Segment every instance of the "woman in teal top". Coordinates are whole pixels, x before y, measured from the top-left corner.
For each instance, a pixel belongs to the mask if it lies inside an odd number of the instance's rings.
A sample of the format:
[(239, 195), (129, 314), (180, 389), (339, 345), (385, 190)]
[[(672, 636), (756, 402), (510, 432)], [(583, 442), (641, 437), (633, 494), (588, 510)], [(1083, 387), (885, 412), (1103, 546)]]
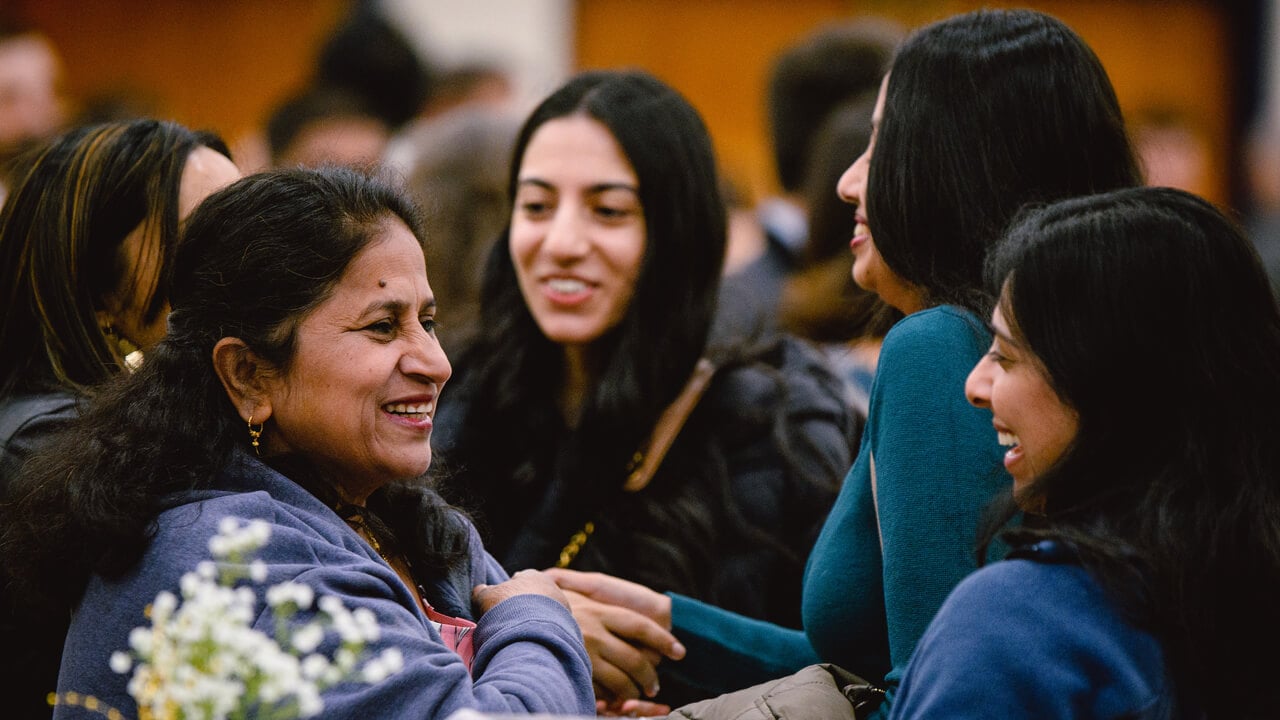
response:
[[(807, 564), (803, 597), (803, 632), (755, 622), (680, 596), (662, 596), (600, 576), (558, 574), (562, 586), (603, 601), (632, 608), (671, 628), (687, 652), (682, 662), (663, 664), (662, 671), (711, 695), (787, 674), (815, 661), (833, 662), (887, 687), (889, 698), (919, 638), (951, 589), (977, 565), (973, 549), (982, 508), (1009, 486), (988, 410), (969, 406), (964, 397), (964, 379), (992, 341), (984, 322), (994, 298), (981, 279), (984, 254), (1021, 206), (1141, 184), (1116, 97), (1101, 63), (1082, 39), (1060, 21), (1039, 12), (995, 10), (963, 14), (919, 30), (906, 40), (880, 90), (869, 147), (840, 180), (837, 192), (853, 206), (857, 223), (851, 243), (854, 280), (907, 315), (885, 337), (861, 450)], [(592, 607), (578, 609), (592, 647)]]

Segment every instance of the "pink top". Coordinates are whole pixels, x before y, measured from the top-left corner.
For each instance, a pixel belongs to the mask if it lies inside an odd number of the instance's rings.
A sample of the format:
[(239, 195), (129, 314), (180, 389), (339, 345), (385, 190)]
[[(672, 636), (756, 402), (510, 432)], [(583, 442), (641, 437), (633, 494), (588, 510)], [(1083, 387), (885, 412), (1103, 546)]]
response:
[(427, 618), (440, 634), (445, 645), (460, 656), (468, 670), (472, 669), (474, 654), (472, 631), (477, 625), (473, 622), (465, 619), (455, 618), (436, 611), (424, 598), (423, 605)]

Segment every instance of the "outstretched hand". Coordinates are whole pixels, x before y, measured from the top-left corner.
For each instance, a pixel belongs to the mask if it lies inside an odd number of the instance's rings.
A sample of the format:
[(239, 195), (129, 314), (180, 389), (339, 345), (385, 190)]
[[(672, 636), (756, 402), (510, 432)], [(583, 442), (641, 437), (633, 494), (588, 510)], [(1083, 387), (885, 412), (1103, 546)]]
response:
[(678, 659), (684, 656), (684, 649), (671, 634), (648, 618), (628, 609), (604, 604), (568, 590), (570, 608), (582, 631), (585, 644), (592, 661), (593, 677), (599, 698), (613, 700), (624, 700), (655, 696), (659, 689), (657, 666), (664, 656)]
[(545, 571), (560, 588), (578, 593), (601, 603), (626, 608), (646, 616), (666, 630), (671, 629), (671, 599), (642, 585), (600, 573), (590, 573), (557, 568)]
[[(684, 658), (685, 649), (669, 631), (669, 609), (665, 624), (624, 604), (607, 602), (613, 600), (647, 598), (647, 603), (636, 603), (658, 613), (660, 604), (647, 595), (668, 599), (638, 585), (600, 574), (548, 569), (547, 575), (593, 593), (594, 597), (566, 588), (571, 610), (581, 629), (593, 668), (593, 682), (604, 714), (665, 714), (664, 706), (639, 700), (641, 696), (652, 697), (659, 692), (657, 665), (665, 658), (677, 660)], [(617, 589), (609, 591), (618, 582)]]

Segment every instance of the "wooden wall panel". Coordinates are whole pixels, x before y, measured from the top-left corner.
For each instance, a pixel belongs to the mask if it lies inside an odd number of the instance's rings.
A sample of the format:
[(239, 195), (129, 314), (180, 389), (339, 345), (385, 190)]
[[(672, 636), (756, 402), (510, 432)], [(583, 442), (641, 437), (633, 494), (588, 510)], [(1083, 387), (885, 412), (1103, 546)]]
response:
[(74, 99), (124, 85), (143, 89), (159, 103), (159, 112), (190, 126), (216, 130), (232, 142), (255, 131), (274, 106), (307, 79), (320, 42), (342, 18), (349, 3), (344, 0), (130, 0), (4, 0), (15, 4), (11, 11), (50, 35), (64, 60), (67, 92)]
[[(578, 0), (575, 51), (578, 67), (642, 66), (685, 92), (704, 114), (728, 170), (756, 194), (774, 191), (762, 96), (770, 60), (779, 50), (824, 22), (861, 14), (880, 14), (913, 26), (982, 5), (1028, 5), (1055, 14), (1074, 27), (1096, 50), (1111, 74), (1127, 113), (1152, 105), (1171, 106), (1187, 115), (1207, 147), (1210, 160), (1198, 191), (1219, 202), (1226, 198), (1231, 137), (1227, 25), (1220, 9), (1210, 0), (1026, 0), (1022, 2), (948, 0)], [(271, 108), (307, 78), (318, 44), (345, 13), (349, 0), (80, 0), (4, 0), (6, 9), (44, 29), (58, 45), (66, 63), (68, 91), (74, 98), (113, 87), (126, 80), (155, 94), (168, 115), (191, 126), (213, 128), (233, 141), (255, 132)]]
[(1207, 0), (1025, 0), (1021, 2), (937, 0), (892, 1), (768, 0), (582, 0), (578, 6), (577, 63), (582, 68), (641, 66), (654, 72), (684, 92), (705, 116), (727, 169), (759, 192), (772, 192), (776, 185), (768, 149), (763, 95), (770, 61), (776, 52), (826, 21), (867, 14), (888, 16), (911, 27), (979, 7), (1026, 6), (1044, 10), (1068, 23), (1095, 49), (1111, 76), (1127, 115), (1153, 105), (1170, 107), (1187, 115), (1208, 150), (1209, 161), (1195, 190), (1220, 203), (1227, 199), (1231, 128), (1227, 24), (1220, 8)]

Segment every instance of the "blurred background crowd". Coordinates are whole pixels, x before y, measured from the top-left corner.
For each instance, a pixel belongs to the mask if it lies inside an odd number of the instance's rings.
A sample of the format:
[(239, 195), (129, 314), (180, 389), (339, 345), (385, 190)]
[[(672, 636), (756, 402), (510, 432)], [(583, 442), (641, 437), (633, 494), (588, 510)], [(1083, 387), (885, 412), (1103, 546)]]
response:
[[(422, 210), (426, 265), (440, 313), (410, 324), (433, 327), (454, 365), (437, 352), (430, 401), (450, 376), (455, 399), (441, 405), (436, 443), (444, 488), (479, 510), (486, 546), (511, 569), (573, 564), (683, 594), (672, 565), (634, 540), (654, 516), (654, 547), (675, 547), (695, 560), (679, 567), (690, 587), (712, 586), (695, 599), (792, 629), (800, 625), (802, 563), (841, 487), (865, 487), (875, 530), (865, 548), (881, 563), (885, 554), (876, 481), (894, 475), (891, 451), (854, 466), (843, 486), (839, 477), (879, 439), (870, 389), (887, 331), (900, 318), (979, 293), (976, 276), (956, 284), (941, 263), (922, 263), (935, 287), (862, 252), (862, 290), (853, 283), (876, 194), (868, 192), (872, 109), (883, 118), (890, 86), (880, 85), (898, 43), (914, 28), (981, 7), (1028, 6), (1059, 18), (1088, 44), (1077, 64), (1109, 74), (1125, 118), (1121, 126), (1109, 87), (1102, 102), (1118, 149), (1100, 140), (1036, 165), (1015, 142), (1026, 128), (1090, 129), (1041, 99), (1086, 95), (1090, 79), (1049, 47), (1046, 65), (1070, 78), (1050, 93), (1022, 93), (1019, 104), (984, 106), (972, 93), (909, 106), (915, 135), (880, 163), (913, 178), (945, 178), (968, 192), (940, 213), (922, 205), (945, 194), (912, 186), (916, 202), (881, 200), (927, 236), (977, 268), (979, 232), (964, 232), (983, 201), (1019, 197), (1025, 183), (1000, 179), (984, 192), (983, 159), (998, 157), (1017, 170), (1048, 168), (1046, 175), (1100, 175), (1107, 156), (1121, 169), (1102, 189), (1145, 183), (1191, 190), (1241, 222), (1280, 286), (1280, 0), (1027, 0), (1019, 3), (960, 0), (340, 0), (5, 0), (0, 9), (0, 207), (11, 187), (3, 238), (34, 247), (37, 234), (7, 220), (25, 207), (53, 207), (39, 181), (38, 152), (66, 130), (108, 121), (155, 117), (218, 136), (193, 135), (174, 153), (194, 174), (221, 167), (229, 177), (173, 180), (174, 194), (270, 168), (343, 164), (402, 186)], [(621, 314), (591, 337), (534, 326), (536, 304), (521, 295), (515, 247), (547, 245), (544, 226), (562, 155), (610, 180), (583, 184), (589, 195), (624, 189), (632, 205), (595, 208), (608, 221), (642, 212), (645, 225), (617, 225), (664, 249), (630, 261)], [(942, 366), (954, 392), (932, 394), (921, 417), (947, 419), (954, 408), (930, 405), (939, 396), (981, 424), (957, 443), (983, 438), (969, 475), (1004, 483), (986, 420), (957, 391), (982, 351), (976, 345), (948, 359), (918, 354), (930, 391)], [(553, 109), (521, 128), (531, 109), (558, 87), (602, 103), (601, 116), (657, 131), (631, 139), (596, 116), (585, 126)], [(110, 348), (112, 374), (147, 344), (107, 308), (93, 318)], [(802, 515), (802, 528), (742, 535), (768, 551), (740, 562), (699, 535), (733, 546), (732, 522), (771, 530)], [(591, 89), (606, 76), (579, 70), (642, 69), (624, 81), (646, 89), (634, 106)], [(171, 278), (158, 268), (153, 282), (110, 279), (113, 290), (151, 287), (146, 318), (154, 326)], [(600, 140), (637, 177), (633, 188), (591, 165)], [(529, 150), (541, 122), (568, 139), (552, 163)], [(667, 359), (654, 338), (667, 338), (707, 375), (677, 366), (647, 373)], [(899, 469), (929, 467), (955, 493), (957, 472), (948, 461), (916, 462), (900, 451)], [(922, 94), (965, 86), (939, 81), (953, 65), (940, 60), (916, 89)], [(663, 233), (664, 202), (707, 201)], [(902, 524), (897, 531), (951, 548), (968, 540)], [(797, 498), (798, 513), (759, 488), (756, 475), (785, 478), (777, 496)], [(964, 503), (930, 495), (940, 505), (977, 508), (993, 488), (975, 485)], [(962, 113), (979, 131), (948, 134), (941, 114)], [(665, 680), (665, 702), (692, 700), (698, 689)], [(921, 148), (937, 137), (955, 161), (946, 167)], [(806, 379), (760, 402), (747, 389)], [(967, 556), (937, 588), (939, 601), (970, 567)], [(554, 276), (555, 293), (571, 297), (586, 280)], [(669, 448), (658, 441), (670, 425), (668, 479), (649, 485)], [(0, 279), (41, 277), (6, 259)], [(263, 426), (249, 410), (246, 429), (256, 454)], [(597, 493), (598, 467), (620, 475), (615, 487)], [(938, 348), (960, 347), (942, 325), (930, 331)], [(602, 347), (616, 342), (618, 363), (595, 368)], [(1011, 139), (1002, 152), (965, 154), (992, 139)], [(565, 369), (563, 386), (544, 392), (536, 381)], [(682, 428), (716, 372), (701, 418)], [(691, 303), (670, 290), (688, 268)], [(780, 329), (810, 342), (765, 345)], [(948, 42), (987, 61), (988, 45)], [(8, 292), (7, 318), (16, 318), (23, 291)], [(786, 591), (740, 590), (741, 578)], [(164, 211), (169, 237), (186, 215)], [(679, 163), (680, 153), (699, 143), (697, 163)], [(343, 180), (356, 186), (372, 179), (343, 169)], [(899, 507), (930, 509), (930, 503), (898, 498)], [(1130, 161), (1125, 129), (1138, 157), (1142, 179)], [(888, 591), (876, 611), (899, 611)], [(427, 415), (403, 402), (391, 414)], [(688, 333), (668, 331), (683, 314)], [(30, 212), (35, 229), (55, 225)], [(645, 490), (635, 504), (613, 501)], [(654, 387), (676, 399), (659, 405)], [(998, 70), (1031, 64), (995, 61)], [(892, 238), (892, 222), (875, 231)]]
[[(745, 207), (780, 191), (769, 139), (765, 96), (770, 64), (782, 49), (826, 23), (862, 16), (881, 17), (907, 28), (980, 6), (1030, 6), (1064, 19), (1097, 51), (1112, 78), (1152, 183), (1186, 188), (1246, 217), (1259, 237), (1280, 233), (1280, 112), (1275, 106), (1274, 9), (1268, 0), (1114, 0), (998, 2), (959, 0), (715, 0), (693, 3), (666, 0), (279, 0), (275, 2), (170, 0), (159, 6), (140, 0), (6, 0), (0, 11), (0, 152), (6, 163), (28, 141), (48, 136), (70, 124), (150, 114), (218, 132), (229, 141), (238, 165), (245, 171), (324, 158), (345, 161), (385, 157), (407, 170), (421, 153), (430, 163), (449, 164), (448, 152), (475, 159), (486, 134), (511, 133), (513, 120), (576, 69), (633, 66), (653, 72), (686, 94), (707, 120), (727, 177)], [(445, 122), (464, 108), (484, 123)], [(434, 122), (448, 132), (424, 132), (421, 127)]]

